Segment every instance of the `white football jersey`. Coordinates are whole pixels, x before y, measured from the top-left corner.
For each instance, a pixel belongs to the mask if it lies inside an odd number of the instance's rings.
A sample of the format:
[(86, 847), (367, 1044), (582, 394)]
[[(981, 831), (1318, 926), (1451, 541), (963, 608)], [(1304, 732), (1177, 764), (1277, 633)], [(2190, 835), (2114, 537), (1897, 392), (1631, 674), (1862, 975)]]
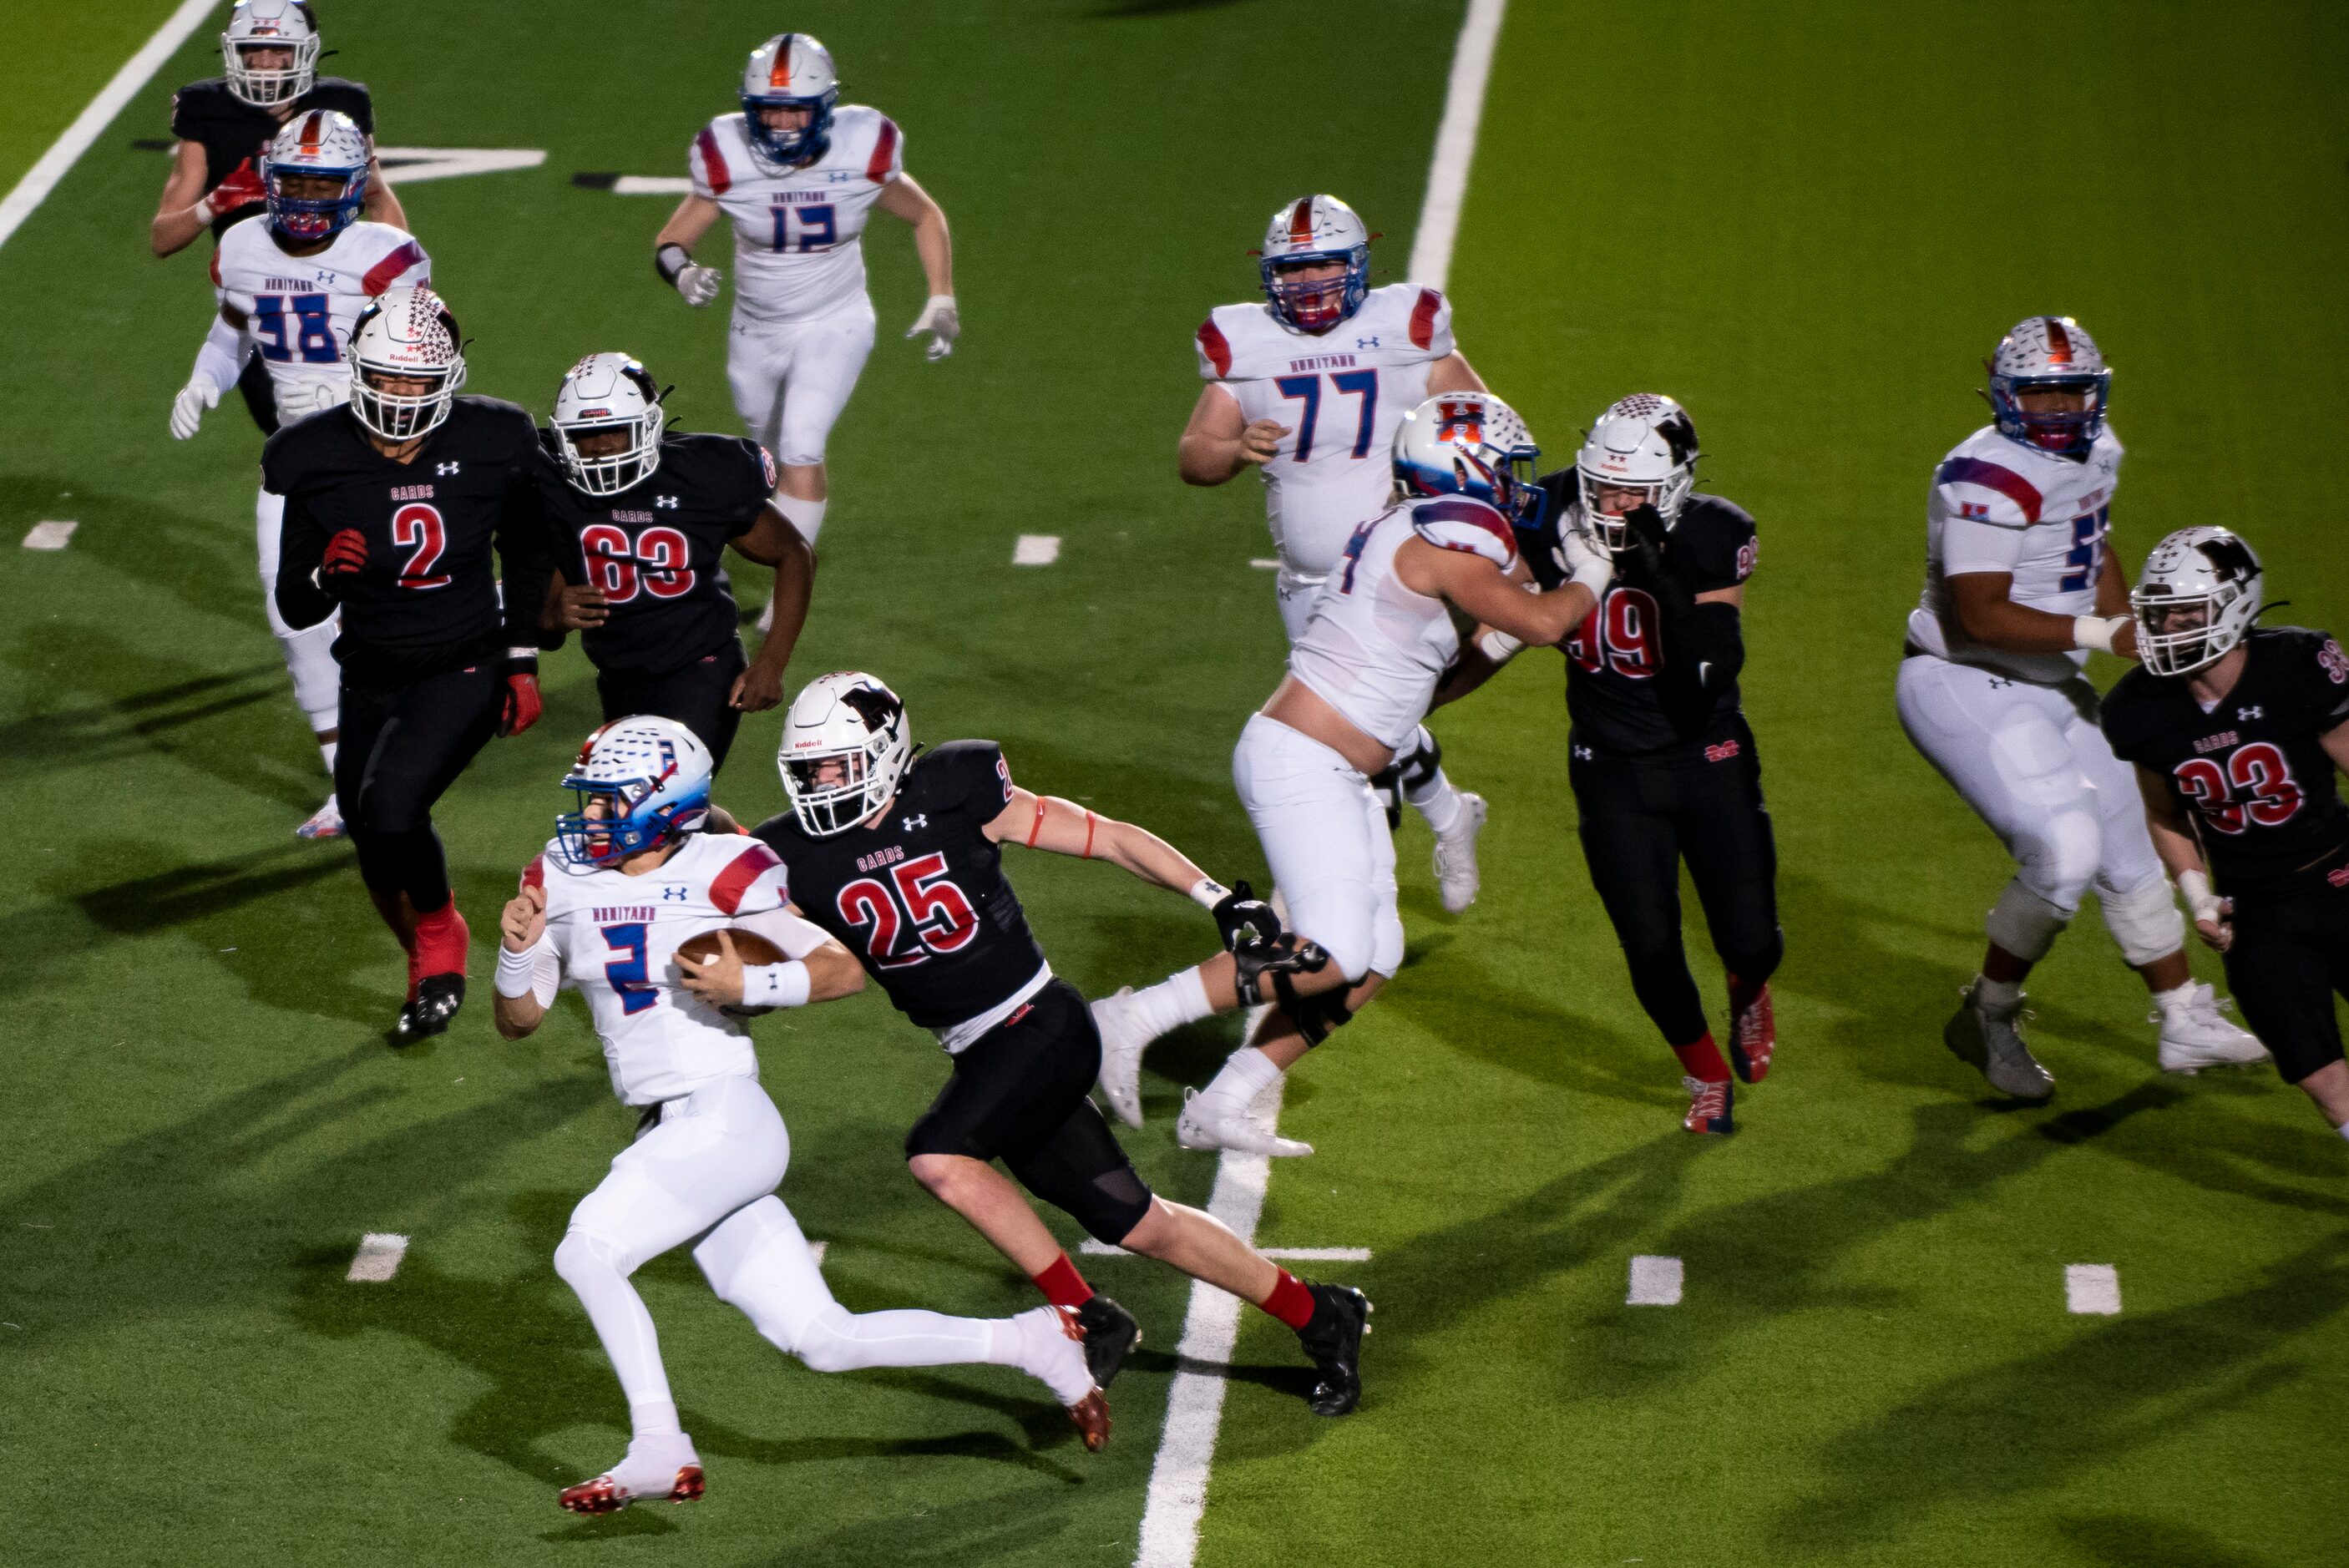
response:
[(1269, 418), (1290, 428), (1273, 460), (1260, 466), (1273, 541), (1288, 574), (1316, 581), (1335, 568), (1356, 526), (1383, 511), (1392, 499), (1392, 445), (1402, 417), (1425, 398), (1432, 364), (1454, 352), (1450, 307), (1440, 292), (1400, 283), (1371, 290), (1354, 315), (1317, 336), (1283, 326), (1265, 303), (1217, 306), (1195, 334), (1202, 377), (1234, 394), (1247, 423)]
[(347, 401), (350, 373), (345, 356), (353, 325), (370, 301), (389, 290), (410, 288), (429, 283), (431, 263), (414, 237), (395, 226), (365, 220), (353, 222), (316, 254), (295, 258), (282, 250), (265, 218), (235, 224), (222, 235), (211, 264), (222, 300), (245, 315), (244, 336), (259, 352), (281, 399), (290, 407), (314, 411)]
[(774, 165), (753, 152), (742, 113), (719, 116), (698, 134), (688, 155), (693, 191), (722, 207), (732, 222), (735, 238), (735, 311), (739, 317), (782, 324), (816, 319), (861, 304), (869, 310), (860, 239), (870, 211), (886, 184), (903, 173), (903, 142), (896, 125), (874, 108), (843, 104), (834, 112), (830, 145), (823, 156), (803, 168)]
[(1356, 527), (1314, 600), (1311, 618), (1290, 651), (1288, 670), (1359, 728), (1392, 749), (1403, 746), (1430, 708), (1437, 681), (1459, 652), (1458, 633), (1445, 601), (1411, 590), (1394, 573), (1394, 556), (1401, 546), (1415, 536), (1441, 548), (1479, 553), (1507, 572), (1516, 561), (1514, 531), (1500, 511), (1470, 497), (1452, 496), (1403, 501)]
[(626, 1104), (645, 1105), (676, 1098), (720, 1075), (758, 1078), (756, 1058), (743, 1021), (706, 1005), (683, 987), (675, 952), (689, 937), (723, 927), (747, 925), (770, 937), (790, 957), (802, 956), (826, 940), (821, 931), (787, 913), (783, 862), (761, 841), (736, 834), (696, 833), (658, 869), (644, 874), (576, 868), (554, 840), (524, 872), (522, 882), (545, 891), (547, 930), (561, 963), (561, 985), (579, 989), (589, 1006), (616, 1092)]
[(1969, 573), (2005, 573), (2013, 578), (2009, 596), (2013, 603), (2064, 616), (2094, 615), (2123, 446), (2107, 426), (2083, 461), (2071, 460), (2008, 438), (1986, 425), (1952, 450), (1937, 468), (1928, 499), (1928, 567), (1920, 606), (1909, 616), (1909, 639), (1930, 654), (2042, 684), (2061, 683), (2085, 665), (2086, 651), (2027, 654), (1986, 647), (1969, 639), (1959, 621), (1946, 579)]

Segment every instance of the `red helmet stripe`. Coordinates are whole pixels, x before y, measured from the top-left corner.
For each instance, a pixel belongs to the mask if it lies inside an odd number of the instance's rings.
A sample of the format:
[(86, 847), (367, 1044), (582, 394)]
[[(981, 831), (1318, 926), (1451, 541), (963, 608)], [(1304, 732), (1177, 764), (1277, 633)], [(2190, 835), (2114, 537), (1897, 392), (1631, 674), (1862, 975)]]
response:
[(300, 135), (300, 150), (305, 157), (314, 157), (318, 154), (323, 123), (323, 111), (314, 109), (306, 118)]
[(779, 91), (785, 91), (791, 87), (791, 52), (797, 35), (786, 34), (779, 40), (771, 70), (770, 86)]
[(2067, 366), (2073, 363), (2073, 348), (2067, 333), (2062, 322), (2055, 318), (2045, 318), (2050, 363), (2054, 365)]
[(1312, 199), (1309, 197), (1298, 201), (1290, 214), (1288, 239), (1292, 244), (1309, 244), (1313, 237), (1312, 216)]

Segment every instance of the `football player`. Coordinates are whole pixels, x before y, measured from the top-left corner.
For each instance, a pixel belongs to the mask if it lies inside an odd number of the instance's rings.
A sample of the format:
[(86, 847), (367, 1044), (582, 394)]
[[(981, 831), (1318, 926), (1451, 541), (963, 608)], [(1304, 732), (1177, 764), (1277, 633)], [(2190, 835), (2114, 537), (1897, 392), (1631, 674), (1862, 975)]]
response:
[(784, 32), (751, 50), (742, 78), (740, 112), (719, 116), (698, 133), (688, 156), (693, 188), (656, 238), (657, 270), (692, 306), (708, 306), (721, 292), (721, 269), (694, 262), (692, 252), (722, 213), (733, 222), (737, 275), (728, 374), (736, 406), (752, 438), (775, 454), (781, 467), (778, 506), (812, 545), (823, 523), (828, 494), (824, 459), (827, 437), (853, 391), (875, 337), (874, 311), (867, 292), (860, 237), (874, 207), (911, 225), (930, 294), (906, 337), (928, 334), (927, 357), (935, 362), (949, 354), (959, 332), (947, 223), (943, 211), (904, 170), (903, 140), (895, 122), (870, 106), (838, 104), (839, 79), (829, 52), (809, 35)]
[(280, 617), (297, 632), (341, 614), (334, 653), (341, 670), (336, 786), (368, 895), (409, 956), (409, 987), (392, 1037), (402, 1045), (445, 1031), (464, 999), (469, 930), (452, 898), (445, 856), (430, 819), (430, 809), (493, 734), (521, 734), (541, 716), (535, 655), (552, 564), (535, 485), (540, 449), (529, 414), (511, 402), (458, 395), (466, 373), (458, 323), (436, 294), (422, 288), (388, 292), (361, 313), (349, 335), (349, 402), (278, 431), (263, 452), (264, 488), (285, 501), (275, 601)]
[[(367, 165), (363, 210), (369, 220), (405, 229), (408, 222), (374, 155), (372, 100), (364, 84), (316, 74), (322, 46), (314, 14), (305, 0), (238, 0), (220, 40), (225, 75), (191, 83), (175, 95), (172, 110), (173, 163), (150, 228), (150, 246), (158, 257), (175, 254), (209, 228), (216, 244), (232, 225), (263, 213), (267, 191), (258, 165), (283, 125), (310, 109), (332, 109), (347, 116), (367, 139)], [(256, 422), (266, 434), (277, 428), (272, 382), (262, 364), (248, 357), (234, 378)]]
[[(191, 438), (249, 357), (265, 368), (277, 418), (288, 424), (347, 400), (350, 377), (345, 355), (352, 325), (367, 304), (392, 289), (428, 285), (431, 263), (420, 245), (399, 227), (358, 219), (370, 160), (364, 135), (351, 119), (336, 109), (310, 109), (286, 124), (271, 143), (262, 165), (267, 220), (238, 224), (223, 234), (212, 263), (221, 301), (189, 380), (173, 400), (169, 427), (176, 439)], [(333, 618), (297, 634), (281, 620), (273, 603), (285, 500), (264, 487), (256, 499), (256, 544), (266, 615), (285, 657), (297, 703), (308, 717), (331, 778), (336, 759), (338, 674), (330, 650), (337, 630)], [(305, 839), (336, 836), (343, 830), (337, 802), (334, 795), (295, 831)]]
[(1549, 645), (1573, 633), (1604, 593), (1612, 567), (1588, 550), (1563, 587), (1534, 593), (1511, 526), (1526, 504), (1537, 447), (1519, 417), (1490, 394), (1470, 392), (1428, 398), (1401, 421), (1390, 461), (1406, 499), (1357, 526), (1292, 645), (1287, 676), (1244, 729), (1234, 757), (1234, 781), (1261, 842), (1296, 935), (1265, 929), (1295, 960), (1260, 969), (1262, 949), (1250, 942), (1141, 991), (1123, 990), (1093, 1005), (1102, 1046), (1102, 1088), (1113, 1110), (1132, 1126), (1142, 1124), (1138, 1071), (1143, 1048), (1161, 1034), (1214, 1013), (1272, 1003), (1206, 1088), (1187, 1100), (1176, 1130), (1184, 1145), (1286, 1156), (1310, 1154), (1311, 1145), (1265, 1131), (1248, 1113), (1257, 1095), (1367, 1002), (1401, 966), (1404, 946), (1388, 818), (1371, 783), (1413, 740), (1461, 650), (1455, 615), (1482, 627), (1478, 634)]
[[(690, 729), (668, 718), (637, 715), (608, 723), (590, 736), (564, 784), (576, 800), (503, 911), (493, 1006), (498, 1033), (510, 1041), (532, 1035), (566, 984), (585, 998), (617, 1097), (639, 1114), (636, 1138), (574, 1212), (554, 1263), (587, 1312), (627, 1398), (632, 1435), (626, 1458), (606, 1472), (560, 1492), (563, 1508), (593, 1515), (647, 1500), (693, 1501), (704, 1491), (699, 1460), (678, 1421), (652, 1320), (628, 1276), (648, 1261), (686, 1243), (716, 1295), (741, 1311), (765, 1339), (816, 1371), (981, 1362), (1016, 1367), (1044, 1381), (1096, 1451), (1108, 1438), (1109, 1411), (1090, 1371), (1073, 1312), (1049, 1305), (1008, 1319), (980, 1320), (909, 1310), (852, 1315), (834, 1300), (792, 1214), (774, 1191), (787, 1170), (791, 1144), (782, 1118), (759, 1081), (758, 1061), (739, 1008), (747, 986), (761, 1009), (822, 1002), (863, 989), (864, 973), (843, 946), (785, 908), (781, 864), (765, 845), (735, 833), (705, 831), (715, 759)], [(677, 951), (688, 938), (732, 926), (767, 935), (785, 961), (745, 968), (730, 935), (720, 934), (721, 957), (699, 962)]]
[[(951, 1059), (950, 1078), (905, 1140), (911, 1172), (1026, 1274), (1053, 1305), (1076, 1310), (1098, 1383), (1107, 1386), (1139, 1334), (1131, 1315), (1092, 1290), (1019, 1190), (1020, 1186), (1071, 1215), (1094, 1238), (1158, 1260), (1257, 1305), (1296, 1332), (1319, 1377), (1308, 1403), (1320, 1416), (1345, 1415), (1360, 1398), (1359, 1353), (1371, 1304), (1352, 1286), (1305, 1283), (1265, 1258), (1209, 1214), (1153, 1194), (1088, 1097), (1101, 1065), (1101, 1042), (1082, 996), (1050, 969), (1000, 864), (1005, 843), (1109, 862), (1208, 906), (1229, 938), (1272, 912), (1218, 885), (1179, 852), (1143, 829), (1016, 786), (1000, 748), (986, 740), (955, 741), (916, 756), (903, 701), (874, 676), (855, 672), (827, 675), (805, 686), (788, 709), (779, 759), (790, 808), (755, 830), (782, 858), (794, 906), (852, 951), (901, 1013), (935, 1034)], [(1019, 1185), (990, 1163), (1000, 1158)]]
[[(807, 612), (812, 583), (812, 552), (771, 499), (777, 475), (770, 454), (753, 440), (712, 434), (665, 434), (660, 389), (641, 363), (623, 353), (588, 355), (567, 371), (558, 389), (539, 483), (557, 555), (556, 590), (546, 616), (554, 639), (575, 628), (596, 673), (605, 718), (650, 713), (677, 720), (694, 732), (721, 768), (743, 714), (779, 705), (782, 673)], [(746, 660), (737, 632), (737, 610), (721, 559), (730, 545), (745, 558), (775, 570), (771, 604), (782, 606), (756, 658)]]
[(2135, 765), (2154, 845), (2183, 895), (2203, 940), (2222, 954), (2230, 989), (2285, 1079), (2304, 1091), (2331, 1125), (2349, 1138), (2349, 1082), (2334, 996), (2349, 997), (2349, 819), (2334, 775), (2349, 771), (2349, 655), (2328, 633), (2294, 627), (2254, 627), (2263, 606), (2263, 571), (2250, 546), (2227, 529), (2202, 525), (2170, 533), (2153, 550), (2131, 599), (2142, 667), (2127, 672), (2105, 700), (2101, 722), (2116, 755)]
[(1942, 1032), (1945, 1045), (2004, 1094), (2035, 1102), (2051, 1097), (2054, 1083), (2021, 1036), (2022, 982), (2066, 926), (2091, 887), (2125, 959), (2142, 977), (2158, 1004), (2159, 1066), (2173, 1072), (2261, 1058), (2261, 1044), (2223, 1016), (2210, 987), (2193, 982), (2183, 949), (2184, 927), (2146, 826), (2135, 780), (2096, 727), (2097, 695), (2084, 673), (2091, 650), (2134, 660), (2138, 651), (2124, 574), (2106, 546), (2123, 449), (2106, 423), (2111, 372), (2093, 338), (2070, 317), (2029, 316), (2009, 331), (1986, 366), (1994, 419), (1951, 450), (1935, 471), (1928, 500), (1928, 568), (1920, 606), (1910, 613), (1896, 696), (1904, 732), (2007, 846), (2018, 871), (1988, 914), (1985, 960)]
[[(1353, 209), (1333, 196), (1314, 194), (1286, 204), (1272, 217), (1258, 257), (1265, 302), (1217, 306), (1195, 334), (1204, 387), (1178, 445), (1179, 475), (1192, 486), (1220, 486), (1253, 468), (1262, 479), (1278, 566), (1275, 588), (1284, 628), (1293, 646), (1313, 614), (1318, 591), (1360, 526), (1386, 511), (1393, 496), (1389, 459), (1403, 414), (1434, 393), (1485, 390), (1483, 382), (1454, 344), (1450, 306), (1438, 291), (1406, 283), (1370, 287), (1370, 232)], [(1487, 814), (1484, 799), (1454, 789), (1443, 771), (1438, 744), (1424, 725), (1417, 727), (1378, 786), (1392, 807), (1398, 792), (1420, 811), (1435, 835), (1434, 870), (1443, 905), (1456, 913), (1474, 903), (1479, 882), (1475, 844)]]

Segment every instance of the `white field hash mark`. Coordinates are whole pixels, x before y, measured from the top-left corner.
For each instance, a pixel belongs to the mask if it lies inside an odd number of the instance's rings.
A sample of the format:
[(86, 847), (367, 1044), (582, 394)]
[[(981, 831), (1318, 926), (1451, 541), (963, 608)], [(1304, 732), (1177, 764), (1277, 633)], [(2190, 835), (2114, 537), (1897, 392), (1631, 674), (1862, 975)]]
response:
[(2116, 1267), (2110, 1264), (2070, 1264), (2064, 1270), (2067, 1311), (2075, 1315), (2113, 1315), (2122, 1312), (2121, 1296)]
[[(1371, 1249), (1359, 1247), (1296, 1247), (1292, 1248), (1257, 1248), (1259, 1254), (1276, 1261), (1334, 1262), (1361, 1263), (1370, 1261)], [(1122, 1247), (1089, 1238), (1081, 1244), (1080, 1252), (1084, 1255), (1108, 1257), (1133, 1256)]]
[(1053, 564), (1060, 555), (1061, 536), (1031, 534), (1018, 535), (1011, 562), (1017, 566), (1044, 566)]
[(409, 1238), (402, 1233), (369, 1233), (364, 1235), (346, 1276), (347, 1281), (358, 1283), (387, 1283), (394, 1277), (409, 1244)]
[(1638, 1305), (1671, 1306), (1682, 1303), (1684, 1279), (1684, 1262), (1677, 1256), (1655, 1255), (1636, 1255), (1630, 1259), (1626, 1305)]
[(691, 178), (680, 176), (648, 176), (621, 175), (616, 179), (611, 188), (613, 193), (623, 196), (661, 196), (691, 194), (693, 190)]
[(23, 547), (29, 550), (54, 552), (64, 550), (78, 526), (76, 521), (48, 520), (37, 522), (24, 538)]

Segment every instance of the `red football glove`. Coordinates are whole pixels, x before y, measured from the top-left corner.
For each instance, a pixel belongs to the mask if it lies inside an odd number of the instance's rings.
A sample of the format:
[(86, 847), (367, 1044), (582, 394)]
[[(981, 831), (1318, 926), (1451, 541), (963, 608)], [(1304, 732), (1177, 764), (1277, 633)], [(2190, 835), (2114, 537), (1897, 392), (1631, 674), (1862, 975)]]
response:
[(533, 726), (543, 715), (543, 706), (536, 674), (528, 672), (514, 672), (506, 676), (507, 689), (500, 734), (508, 737), (519, 735)]
[(210, 202), (216, 216), (233, 213), (246, 206), (266, 201), (266, 188), (252, 159), (246, 159), (230, 172), (210, 194)]
[(368, 556), (368, 547), (364, 534), (357, 529), (345, 529), (331, 536), (324, 554), (319, 572), (320, 580), (356, 578), (366, 567)]

